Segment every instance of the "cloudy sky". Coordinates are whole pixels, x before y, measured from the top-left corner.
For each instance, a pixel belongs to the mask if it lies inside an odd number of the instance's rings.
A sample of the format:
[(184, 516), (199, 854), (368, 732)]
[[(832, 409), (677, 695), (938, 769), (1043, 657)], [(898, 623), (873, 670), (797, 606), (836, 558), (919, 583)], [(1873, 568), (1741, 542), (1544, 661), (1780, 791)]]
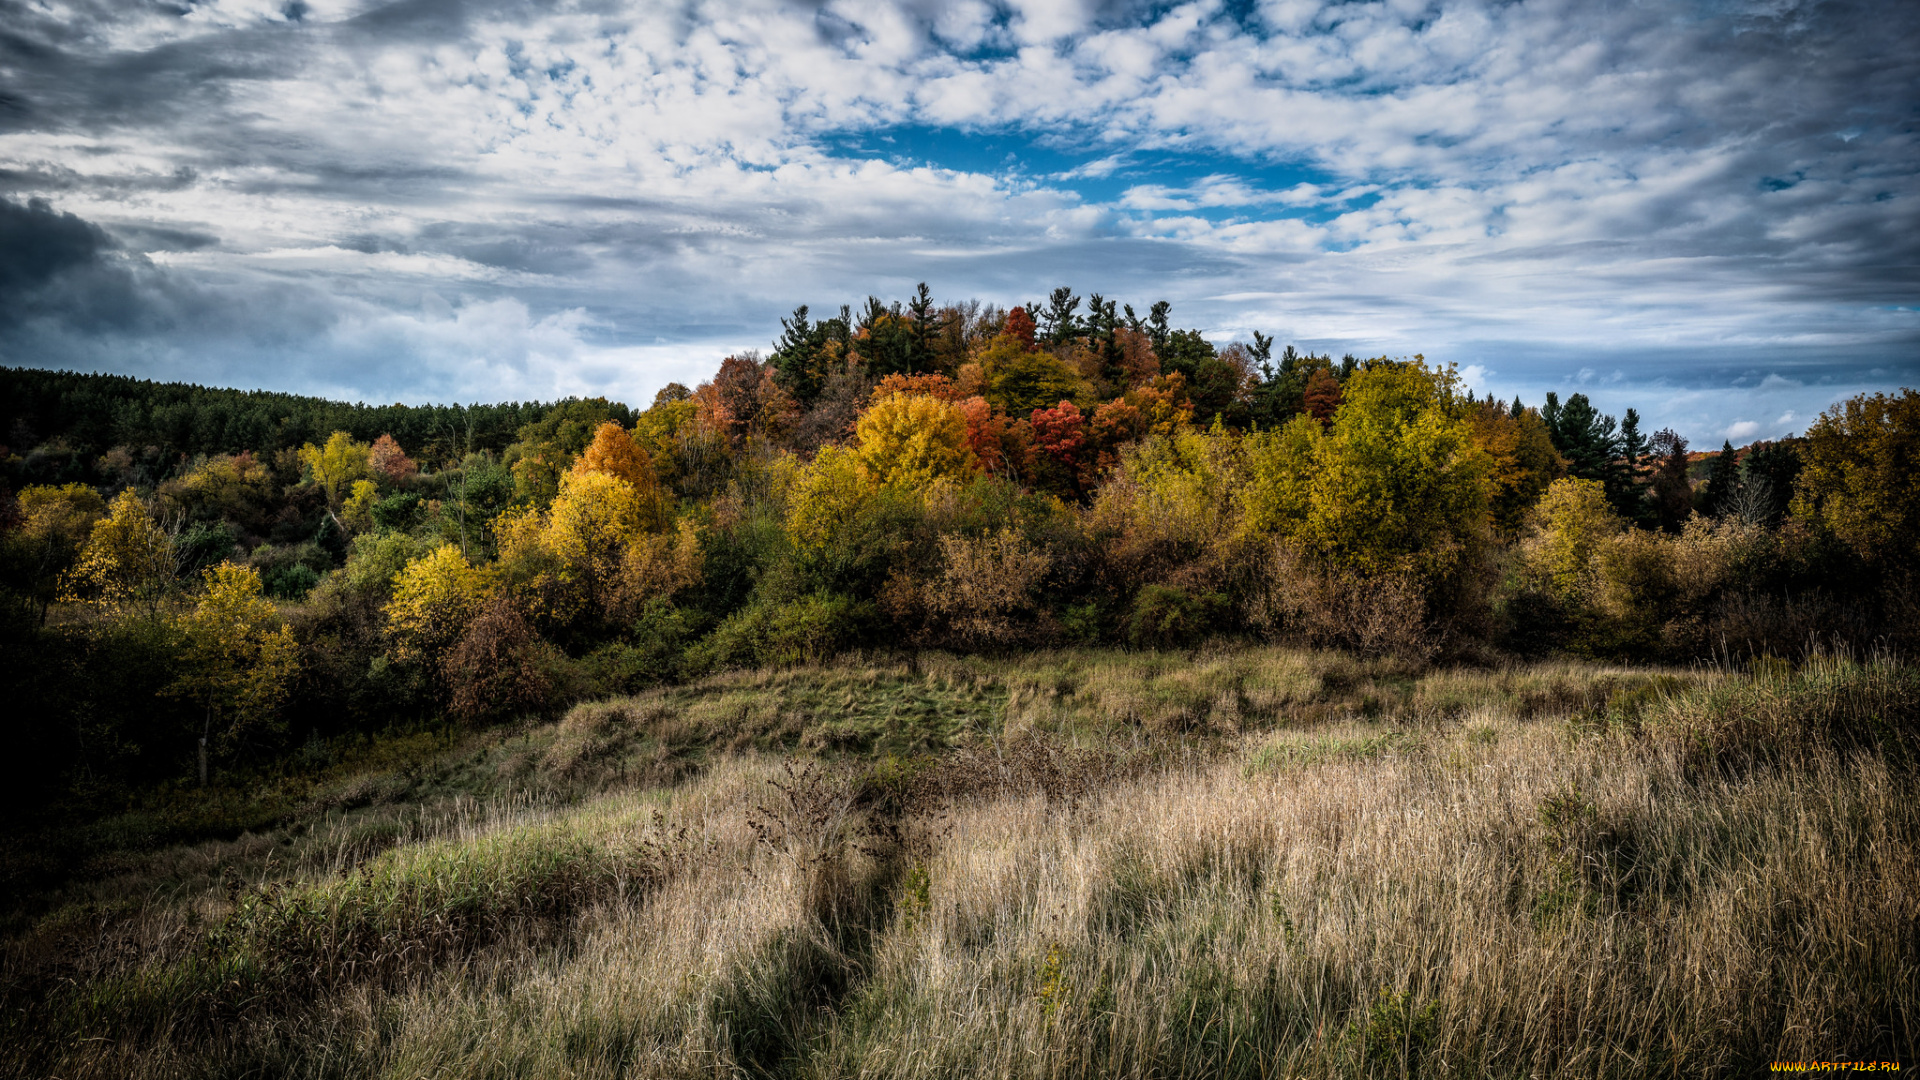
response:
[(1064, 284), (1144, 306), (1157, 298), (1220, 344), (1261, 330), (1314, 350), (1452, 361), (1500, 396), (1579, 391), (1705, 442), (1787, 434), (1841, 396), (1920, 383), (1920, 4), (1720, 0), (1318, 3), (826, 2), (644, 3), (610, 0), (0, 0), (0, 363), (95, 370), (383, 401), (486, 400), (601, 393), (642, 404), (667, 380), (698, 381), (730, 350), (767, 347), (791, 307), (898, 298), (924, 279), (940, 298), (1016, 303)]

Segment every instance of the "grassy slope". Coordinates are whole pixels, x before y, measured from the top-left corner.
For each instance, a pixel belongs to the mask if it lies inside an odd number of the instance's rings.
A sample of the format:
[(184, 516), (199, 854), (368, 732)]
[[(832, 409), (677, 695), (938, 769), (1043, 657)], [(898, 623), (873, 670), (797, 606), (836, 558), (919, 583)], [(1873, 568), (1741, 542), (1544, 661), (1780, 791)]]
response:
[(62, 1075), (518, 1076), (791, 1075), (1739, 1075), (1775, 1058), (1914, 1057), (1920, 820), (1910, 750), (1920, 676), (1906, 666), (1833, 664), (1761, 677), (1561, 665), (1421, 672), (1327, 654), (1248, 650), (1195, 657), (1072, 652), (742, 673), (577, 709), (558, 725), (443, 744), (417, 739), (336, 764), (279, 823), (231, 841), (111, 854), (53, 895), (9, 946), (3, 1071)]

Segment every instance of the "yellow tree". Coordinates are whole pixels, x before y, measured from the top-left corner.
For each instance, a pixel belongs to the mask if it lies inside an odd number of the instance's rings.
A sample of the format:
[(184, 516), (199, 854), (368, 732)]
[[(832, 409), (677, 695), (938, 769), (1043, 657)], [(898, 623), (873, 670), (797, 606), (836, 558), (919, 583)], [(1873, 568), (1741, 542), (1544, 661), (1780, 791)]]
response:
[(823, 552), (832, 544), (844, 524), (854, 519), (863, 504), (874, 495), (874, 490), (854, 450), (825, 445), (799, 474), (790, 496), (786, 523), (788, 532), (798, 548), (811, 553)]
[(941, 478), (963, 481), (974, 473), (976, 462), (969, 444), (968, 417), (959, 405), (932, 396), (894, 393), (877, 401), (862, 414), (856, 426), (856, 454), (863, 472), (872, 484), (920, 487)]
[(372, 480), (362, 479), (353, 482), (350, 497), (346, 499), (339, 516), (344, 524), (354, 530), (363, 532), (374, 528), (373, 509), (380, 499), (379, 486)]
[(347, 432), (335, 431), (323, 446), (317, 447), (309, 442), (299, 450), (299, 457), (316, 483), (320, 484), (327, 498), (329, 511), (336, 523), (345, 527), (338, 514), (343, 502), (352, 491), (354, 482), (368, 478), (371, 448), (368, 444), (355, 442)]
[(1831, 407), (1808, 429), (1800, 449), (1803, 469), (1795, 483), (1792, 513), (1824, 527), (1868, 562), (1880, 565), (1920, 562), (1920, 393), (1905, 388), (1897, 395), (1860, 395)]
[(90, 536), (94, 524), (105, 514), (106, 504), (92, 487), (77, 483), (58, 486), (30, 486), (19, 492), (18, 501), (23, 519), (22, 527), (5, 538), (14, 551), (28, 592), (39, 606), (42, 622), (63, 581)]
[(222, 455), (205, 458), (184, 476), (160, 485), (157, 502), (171, 514), (178, 514), (190, 520), (226, 520), (257, 529), (265, 528), (264, 513), (277, 493), (271, 470), (250, 452), (229, 456)]
[(1601, 481), (1565, 478), (1553, 481), (1535, 509), (1533, 531), (1523, 548), (1528, 568), (1552, 593), (1571, 603), (1588, 597), (1596, 583), (1596, 560), (1604, 547), (1627, 530), (1627, 524), (1612, 509)]
[(393, 595), (385, 607), (389, 637), (395, 642), (397, 657), (402, 660), (434, 659), (458, 639), (496, 590), (496, 576), (490, 569), (471, 565), (456, 545), (448, 543), (413, 561), (394, 577)]
[(540, 543), (556, 568), (562, 606), (570, 606), (574, 612), (590, 607), (605, 610), (613, 606), (624, 553), (629, 546), (658, 525), (658, 507), (654, 500), (644, 497), (635, 485), (604, 471), (574, 471), (562, 476)]
[(66, 575), (66, 599), (89, 601), (118, 612), (137, 607), (152, 617), (176, 585), (177, 563), (173, 538), (153, 518), (145, 503), (131, 491), (123, 491), (114, 501), (107, 517), (93, 523), (88, 540), (74, 568)]
[(1316, 420), (1297, 418), (1276, 437), (1255, 443), (1251, 517), (1286, 535), (1336, 567), (1365, 574), (1411, 574), (1431, 588), (1462, 568), (1468, 552), (1484, 540), (1488, 522), (1488, 457), (1474, 442), (1468, 422), (1459, 415), (1456, 374), (1415, 363), (1384, 363), (1355, 374), (1344, 387), (1342, 403), (1324, 434)]
[(281, 620), (273, 604), (263, 596), (258, 571), (228, 562), (205, 570), (205, 588), (192, 609), (174, 620), (184, 642), (180, 675), (165, 692), (200, 702), (206, 710), (198, 742), (199, 780), (203, 787), (207, 783), (209, 744), (214, 738), (229, 748), (254, 732), (272, 729), (298, 668), (297, 646), (291, 628)]

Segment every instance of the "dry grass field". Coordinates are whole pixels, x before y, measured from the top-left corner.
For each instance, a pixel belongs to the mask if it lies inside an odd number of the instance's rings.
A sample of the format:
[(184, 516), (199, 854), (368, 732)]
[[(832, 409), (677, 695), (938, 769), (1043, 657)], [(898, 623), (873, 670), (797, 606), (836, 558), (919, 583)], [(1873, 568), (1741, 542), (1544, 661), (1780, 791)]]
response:
[(1194, 655), (1060, 652), (1001, 659), (944, 657), (740, 673), (575, 709), (557, 725), (416, 742), (376, 767), (330, 769), (277, 824), (222, 841), (110, 852), (30, 901), (7, 944), (0, 1073), (77, 1077), (901, 1077), (1750, 1076), (1778, 1059), (1920, 1060), (1920, 802), (1915, 795), (1920, 669), (1882, 658), (1663, 672), (1572, 663), (1434, 670), (1304, 651), (1251, 649)]

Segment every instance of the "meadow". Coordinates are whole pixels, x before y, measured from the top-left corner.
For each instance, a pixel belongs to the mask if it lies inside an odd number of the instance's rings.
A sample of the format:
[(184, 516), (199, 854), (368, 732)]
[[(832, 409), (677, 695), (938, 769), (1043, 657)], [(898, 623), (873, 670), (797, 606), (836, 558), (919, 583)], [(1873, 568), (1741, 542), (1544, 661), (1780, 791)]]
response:
[(0, 1073), (76, 1077), (1746, 1076), (1782, 1059), (1913, 1061), (1920, 1034), (1920, 803), (1914, 796), (1920, 669), (1884, 654), (1655, 669), (1570, 660), (1445, 665), (1288, 648), (1239, 647), (1176, 652), (1075, 649), (995, 656), (853, 654), (824, 664), (736, 671), (572, 707), (557, 723), (395, 734), (307, 746), (297, 773), (251, 775), (194, 804), (229, 816), (180, 827), (163, 792), (44, 843), (85, 844), (85, 860), (15, 889), (7, 912)]

